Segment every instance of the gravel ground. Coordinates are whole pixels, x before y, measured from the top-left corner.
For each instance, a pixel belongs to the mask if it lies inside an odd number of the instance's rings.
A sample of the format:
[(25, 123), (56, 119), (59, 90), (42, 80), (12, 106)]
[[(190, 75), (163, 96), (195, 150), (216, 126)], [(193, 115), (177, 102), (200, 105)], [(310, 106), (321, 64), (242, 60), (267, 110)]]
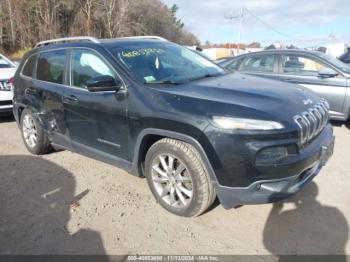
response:
[(350, 152), (350, 130), (344, 127), (335, 127), (336, 143), (334, 156), (328, 164), (314, 180), (298, 194), (280, 203), (252, 206), (243, 206), (236, 209), (226, 210), (217, 204), (208, 212), (197, 218), (180, 218), (169, 213), (156, 204), (148, 188), (145, 180), (132, 176), (117, 168), (67, 151), (58, 152), (39, 157), (28, 154), (24, 146), (16, 123), (10, 119), (4, 119), (0, 125), (0, 254), (242, 254), (350, 254), (349, 234), (350, 212), (349, 198), (350, 166), (348, 159)]

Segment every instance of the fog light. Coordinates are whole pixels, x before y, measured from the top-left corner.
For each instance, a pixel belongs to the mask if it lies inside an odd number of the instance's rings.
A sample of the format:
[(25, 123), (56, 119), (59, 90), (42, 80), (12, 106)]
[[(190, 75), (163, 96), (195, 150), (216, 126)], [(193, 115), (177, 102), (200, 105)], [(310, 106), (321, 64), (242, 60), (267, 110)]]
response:
[(282, 159), (288, 156), (288, 152), (287, 147), (283, 147), (285, 146), (281, 147), (272, 147), (261, 150), (257, 155), (256, 160), (256, 164), (259, 165), (273, 164)]

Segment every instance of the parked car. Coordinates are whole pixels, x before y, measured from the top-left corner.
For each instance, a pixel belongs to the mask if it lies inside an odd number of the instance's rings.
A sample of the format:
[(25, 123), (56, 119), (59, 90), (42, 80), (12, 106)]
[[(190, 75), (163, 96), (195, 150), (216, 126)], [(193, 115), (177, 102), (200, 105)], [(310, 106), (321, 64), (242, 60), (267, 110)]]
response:
[(226, 61), (229, 60), (233, 58), (233, 56), (228, 56), (230, 57), (223, 57), (213, 61), (215, 62), (215, 63), (220, 65)]
[(350, 111), (350, 93), (347, 91), (350, 86), (350, 67), (339, 60), (317, 51), (293, 50), (271, 50), (246, 54), (235, 57), (228, 61), (219, 64), (229, 70), (235, 70), (257, 76), (298, 84), (311, 90), (317, 93), (328, 101), (330, 105), (330, 118), (336, 120), (345, 121), (349, 121)]
[(146, 177), (149, 186), (158, 203), (170, 212), (182, 216), (196, 216), (208, 209), (217, 195), (223, 207), (228, 208), (243, 204), (266, 203), (287, 197), (297, 192), (316, 175), (332, 154), (334, 142), (332, 126), (328, 124), (328, 103), (312, 92), (299, 90), (293, 85), (227, 72), (202, 56), (184, 47), (161, 39), (142, 37), (106, 40), (84, 37), (53, 40), (42, 42), (25, 55), (16, 73), (14, 81), (14, 114), (21, 131), (24, 143), (32, 154), (44, 154), (55, 148), (65, 149), (118, 166), (140, 177)]
[(348, 64), (350, 64), (350, 48), (347, 48), (347, 50), (344, 54), (339, 57), (339, 61), (340, 60), (345, 63)]
[(13, 96), (12, 87), (12, 80), (16, 70), (16, 65), (10, 60), (4, 56), (0, 54), (0, 117), (6, 115), (11, 115), (12, 113), (12, 100)]

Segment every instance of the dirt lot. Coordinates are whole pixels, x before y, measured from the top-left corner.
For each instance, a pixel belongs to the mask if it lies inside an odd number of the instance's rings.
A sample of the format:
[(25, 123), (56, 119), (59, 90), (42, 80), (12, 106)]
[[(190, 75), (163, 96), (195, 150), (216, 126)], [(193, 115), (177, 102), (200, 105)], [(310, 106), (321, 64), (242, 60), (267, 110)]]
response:
[(177, 217), (167, 212), (155, 203), (144, 179), (140, 179), (112, 166), (65, 151), (38, 157), (28, 154), (22, 142), (15, 122), (9, 119), (0, 123), (0, 254), (204, 254), (350, 254), (349, 232), (350, 214), (350, 161), (350, 131), (344, 127), (335, 127), (336, 142), (335, 155), (315, 180), (294, 197), (280, 203), (255, 206), (244, 206), (237, 209), (225, 210), (218, 204), (212, 210), (197, 218), (188, 219)]

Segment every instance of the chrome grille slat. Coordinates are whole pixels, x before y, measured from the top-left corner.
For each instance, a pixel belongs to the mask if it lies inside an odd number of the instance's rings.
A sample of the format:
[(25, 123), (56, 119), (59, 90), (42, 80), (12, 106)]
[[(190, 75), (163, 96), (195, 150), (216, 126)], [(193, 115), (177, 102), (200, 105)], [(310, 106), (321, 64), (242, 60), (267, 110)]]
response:
[(328, 121), (328, 115), (329, 105), (326, 100), (322, 99), (322, 100), (311, 108), (303, 112), (298, 115), (294, 116), (294, 122), (298, 125), (299, 129), (300, 137), (300, 144), (304, 144), (308, 142), (318, 135), (323, 129), (326, 125)]

